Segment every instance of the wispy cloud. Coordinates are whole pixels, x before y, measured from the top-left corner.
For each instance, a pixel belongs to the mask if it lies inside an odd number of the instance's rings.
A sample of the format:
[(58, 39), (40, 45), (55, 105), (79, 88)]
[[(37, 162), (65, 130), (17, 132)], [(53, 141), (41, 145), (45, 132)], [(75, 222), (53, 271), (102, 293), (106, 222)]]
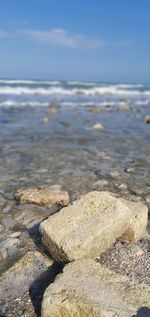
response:
[[(2, 30), (0, 30), (0, 38), (4, 38), (13, 37), (15, 38), (18, 37), (24, 38), (24, 39), (36, 42), (42, 45), (62, 47), (64, 47), (72, 49), (78, 48), (87, 50), (91, 50), (100, 49), (106, 47), (118, 47), (122, 48), (129, 47), (129, 48), (135, 46), (135, 41), (129, 39), (116, 42), (111, 41), (107, 42), (107, 41), (97, 37), (90, 37), (86, 35), (77, 33), (73, 34), (66, 30), (61, 28), (55, 28), (44, 31), (42, 30), (31, 29), (23, 28), (24, 29), (20, 29), (13, 31), (10, 33), (6, 31)], [(29, 23), (29, 21), (21, 21), (24, 25)]]
[(51, 29), (47, 31), (34, 30), (28, 29), (19, 30), (18, 33), (23, 35), (30, 39), (43, 44), (54, 46), (58, 46), (70, 48), (78, 48), (78, 47), (86, 49), (95, 49), (104, 47), (107, 43), (105, 41), (98, 38), (93, 38), (86, 36), (82, 34), (72, 34), (68, 32), (68, 31), (64, 29), (57, 28), (55, 29)]
[(0, 30), (0, 38), (7, 38), (11, 36), (11, 34), (10, 33), (6, 31)]

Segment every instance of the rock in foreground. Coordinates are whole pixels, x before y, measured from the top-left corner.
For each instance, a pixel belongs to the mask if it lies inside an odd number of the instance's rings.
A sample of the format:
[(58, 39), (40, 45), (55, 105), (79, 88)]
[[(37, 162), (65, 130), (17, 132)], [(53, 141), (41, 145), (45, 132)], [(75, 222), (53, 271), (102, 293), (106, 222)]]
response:
[(48, 275), (53, 274), (53, 269), (51, 273), (50, 272), (50, 268), (54, 267), (53, 266), (53, 261), (45, 257), (39, 252), (38, 251), (32, 252), (30, 251), (17, 262), (7, 271), (3, 273), (0, 279), (0, 306), (5, 308), (15, 299), (19, 297), (21, 297), (28, 291), (32, 284), (44, 274), (48, 271)]
[(67, 207), (62, 209), (59, 213), (51, 216), (46, 220), (41, 223), (40, 228), (43, 243), (47, 248), (54, 259), (59, 262), (67, 262), (84, 258), (96, 258), (101, 253), (111, 246), (115, 241), (121, 237), (130, 241), (135, 241), (139, 239), (145, 230), (147, 224), (148, 208), (140, 203), (127, 202), (126, 200), (117, 198), (112, 194), (108, 192), (101, 192), (93, 191), (83, 196), (72, 204)]
[(40, 206), (44, 206), (45, 205), (49, 207), (53, 206), (51, 205), (67, 206), (69, 203), (69, 196), (67, 192), (63, 191), (58, 188), (54, 186), (53, 188), (53, 186), (49, 188), (30, 188), (18, 190), (16, 194), (16, 199), (22, 204), (35, 204)]
[[(150, 307), (150, 287), (142, 282), (141, 285), (137, 279), (130, 280), (128, 277), (117, 274), (105, 268), (101, 267), (101, 265), (92, 260), (79, 260), (81, 261), (76, 261), (66, 266), (62, 275), (59, 275), (55, 282), (49, 286), (45, 292), (42, 305), (41, 317), (67, 317), (74, 316), (79, 317), (83, 316), (98, 317), (129, 317), (138, 316), (138, 312), (144, 307), (145, 310), (149, 311), (148, 307)], [(144, 314), (140, 316), (149, 316)]]

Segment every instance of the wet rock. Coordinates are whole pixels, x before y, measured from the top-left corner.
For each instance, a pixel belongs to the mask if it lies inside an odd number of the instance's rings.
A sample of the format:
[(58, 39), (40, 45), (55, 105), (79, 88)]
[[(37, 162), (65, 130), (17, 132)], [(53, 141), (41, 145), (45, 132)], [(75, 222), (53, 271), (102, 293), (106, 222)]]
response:
[(32, 283), (38, 279), (41, 275), (49, 270), (49, 274), (52, 274), (53, 261), (44, 256), (40, 253), (36, 251), (32, 252), (29, 252), (24, 256), (17, 262), (8, 270), (4, 273), (2, 275), (0, 279), (0, 297), (1, 307), (5, 307), (15, 299), (19, 297), (19, 298), (28, 291)]
[(103, 130), (104, 128), (102, 124), (100, 123), (96, 123), (90, 128), (93, 130)]
[[(14, 254), (15, 252), (16, 254), (17, 249), (20, 244), (20, 240), (18, 238), (14, 237), (9, 237), (5, 239), (0, 242), (0, 251), (2, 255), (3, 258), (5, 258), (8, 256), (10, 256)], [(4, 257), (3, 254), (5, 253), (6, 256)]]
[(45, 291), (42, 304), (41, 317), (61, 317), (62, 315), (67, 317), (71, 316), (110, 317), (133, 317), (134, 313), (137, 317), (137, 311), (143, 307), (148, 308), (150, 305), (150, 286), (143, 283), (140, 284), (138, 280), (132, 278), (132, 280), (125, 276), (116, 273), (103, 267), (98, 263), (92, 260), (80, 260), (69, 264), (64, 268), (64, 272), (57, 278), (55, 282), (48, 287)]
[(5, 207), (2, 211), (2, 213), (9, 213), (11, 209), (11, 206), (9, 206)]
[(12, 217), (13, 216), (9, 215), (2, 220), (2, 224), (7, 228), (11, 229), (15, 226), (16, 222)]
[(134, 168), (130, 167), (132, 168), (125, 168), (125, 172), (128, 173), (133, 173), (134, 172)]
[(102, 108), (95, 106), (91, 107), (88, 107), (88, 110), (93, 113), (97, 113), (102, 112)]
[(144, 122), (147, 124), (150, 124), (150, 115), (146, 115), (144, 118)]
[(53, 206), (51, 205), (67, 206), (69, 203), (69, 196), (67, 192), (60, 190), (56, 188), (52, 187), (53, 188), (32, 188), (22, 189), (18, 190), (15, 196), (18, 201), (22, 204), (33, 204), (41, 206), (47, 205), (49, 207)]
[(108, 181), (104, 179), (101, 179), (99, 180), (92, 185), (96, 188), (97, 187), (103, 187), (108, 185)]
[(116, 187), (121, 190), (127, 190), (128, 186), (127, 188), (127, 184), (123, 183), (121, 184), (117, 184)]
[(120, 198), (116, 198), (115, 195), (108, 192), (103, 192), (93, 191), (83, 196), (72, 204), (67, 207), (62, 209), (59, 213), (51, 216), (40, 224), (40, 229), (43, 243), (46, 247), (54, 259), (59, 262), (67, 262), (83, 258), (95, 258), (114, 243), (116, 239), (122, 237), (124, 239), (132, 242), (138, 240), (146, 229), (148, 213), (148, 208), (140, 203), (132, 203)]
[(119, 172), (114, 170), (115, 171), (111, 171), (110, 174), (110, 176), (113, 178), (117, 178), (121, 175), (120, 174)]
[(128, 105), (120, 105), (117, 109), (120, 111), (129, 111), (130, 109)]
[(137, 188), (132, 188), (131, 191), (132, 193), (138, 196), (140, 196), (144, 194), (144, 188), (140, 187), (135, 187)]
[(48, 121), (49, 121), (47, 117), (44, 117), (43, 120), (44, 123), (48, 123)]
[(56, 113), (60, 110), (60, 106), (58, 104), (52, 103), (50, 104), (49, 105), (47, 109), (47, 112), (50, 113)]

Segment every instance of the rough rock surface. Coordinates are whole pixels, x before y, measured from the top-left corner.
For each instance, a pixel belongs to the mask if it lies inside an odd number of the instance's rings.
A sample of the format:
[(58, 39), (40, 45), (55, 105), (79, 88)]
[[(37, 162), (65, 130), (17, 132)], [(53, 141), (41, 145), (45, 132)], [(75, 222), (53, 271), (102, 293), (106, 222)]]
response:
[(83, 258), (95, 258), (113, 244), (115, 240), (121, 237), (130, 241), (135, 241), (139, 239), (145, 230), (147, 223), (148, 211), (147, 207), (140, 203), (132, 203), (120, 198), (117, 198), (112, 194), (108, 192), (101, 192), (93, 191), (83, 196), (72, 204), (67, 207), (62, 209), (59, 213), (51, 216), (46, 220), (41, 223), (40, 228), (43, 243), (47, 248), (54, 259), (59, 262), (67, 262)]
[[(117, 274), (103, 267), (99, 264), (92, 260), (81, 260), (68, 264), (65, 268), (63, 274), (58, 276), (54, 283), (49, 286), (45, 292), (42, 305), (41, 317), (67, 317), (74, 316), (79, 317), (83, 316), (98, 317), (129, 317), (138, 316), (138, 312), (144, 310), (150, 311), (148, 307), (150, 307), (150, 287), (143, 283), (139, 283), (139, 281), (135, 279), (131, 280), (128, 277)], [(140, 316), (148, 316), (146, 313)]]
[(67, 206), (69, 203), (69, 196), (67, 192), (63, 191), (58, 188), (54, 186), (55, 187), (45, 188), (30, 188), (18, 190), (16, 194), (16, 199), (22, 204), (35, 204), (41, 206), (42, 206), (46, 205), (51, 207), (52, 205)]
[(9, 306), (10, 303), (15, 299), (19, 297), (22, 297), (29, 289), (32, 283), (36, 280), (43, 274), (47, 272), (48, 269), (50, 275), (50, 269), (53, 265), (53, 261), (42, 255), (40, 252), (36, 251), (32, 252), (30, 251), (4, 273), (2, 275), (0, 279), (0, 306), (1, 308)]

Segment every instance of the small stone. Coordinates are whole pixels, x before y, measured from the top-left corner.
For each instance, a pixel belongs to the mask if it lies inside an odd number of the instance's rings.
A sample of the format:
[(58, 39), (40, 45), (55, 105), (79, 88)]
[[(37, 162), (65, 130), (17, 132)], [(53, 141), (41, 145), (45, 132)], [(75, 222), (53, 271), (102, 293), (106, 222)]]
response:
[(133, 252), (135, 256), (139, 257), (144, 255), (144, 251), (139, 247), (137, 245), (133, 245), (135, 246), (132, 246), (132, 252)]
[(107, 186), (108, 185), (108, 181), (104, 179), (101, 179), (99, 180), (93, 184), (94, 187), (101, 186), (99, 187)]
[(103, 130), (104, 128), (102, 124), (101, 123), (97, 123), (95, 124), (90, 128), (93, 130)]
[(50, 113), (56, 113), (60, 110), (60, 106), (56, 104), (52, 103), (51, 105), (50, 103), (47, 109), (47, 112)]
[(123, 190), (127, 190), (127, 184), (123, 183), (118, 185), (117, 184), (117, 188)]
[(146, 115), (144, 118), (144, 122), (147, 124), (150, 124), (150, 115)]
[(114, 194), (108, 192), (104, 192), (93, 191), (83, 196), (72, 204), (67, 207), (60, 210), (60, 212), (51, 216), (40, 224), (40, 229), (43, 243), (53, 258), (59, 262), (68, 262), (83, 258), (95, 258), (107, 249), (120, 237), (131, 242), (136, 241), (141, 238), (142, 235), (146, 228), (148, 215), (148, 208), (144, 205), (140, 203), (135, 203), (127, 201), (121, 198), (116, 198)]
[(102, 112), (102, 108), (95, 106), (91, 107), (89, 107), (88, 110), (93, 113), (97, 113)]
[(138, 188), (139, 187), (135, 188), (131, 189), (132, 193), (133, 193), (138, 196), (142, 196), (144, 193), (144, 188), (140, 188), (142, 187)]
[(43, 120), (44, 123), (48, 123), (48, 121), (49, 121), (47, 117), (44, 117)]
[(15, 196), (18, 201), (22, 204), (33, 204), (41, 206), (47, 205), (49, 207), (53, 206), (51, 205), (67, 206), (69, 203), (69, 196), (67, 192), (53, 188), (28, 188), (26, 189), (22, 189), (18, 190)]
[(118, 108), (119, 111), (129, 111), (130, 110), (129, 106), (125, 105), (120, 105)]
[(19, 238), (21, 234), (21, 232), (17, 231), (19, 232), (13, 232), (12, 235), (11, 233), (9, 237), (12, 238)]
[[(51, 284), (46, 290), (43, 297), (41, 313), (41, 317), (65, 317), (78, 316), (101, 317), (123, 317), (144, 316), (144, 314), (138, 314), (142, 306), (150, 312), (150, 286), (140, 282), (134, 278), (130, 279), (129, 277), (118, 274), (108, 269), (103, 267), (98, 263), (92, 260), (81, 260), (70, 263), (66, 266), (62, 274), (58, 276), (54, 283)], [(149, 316), (147, 313), (145, 317)]]
[(117, 171), (111, 171), (110, 174), (111, 177), (114, 178), (118, 178), (120, 175), (121, 174)]
[(134, 168), (130, 167), (132, 168), (125, 168), (125, 172), (128, 173), (133, 173), (134, 172)]

